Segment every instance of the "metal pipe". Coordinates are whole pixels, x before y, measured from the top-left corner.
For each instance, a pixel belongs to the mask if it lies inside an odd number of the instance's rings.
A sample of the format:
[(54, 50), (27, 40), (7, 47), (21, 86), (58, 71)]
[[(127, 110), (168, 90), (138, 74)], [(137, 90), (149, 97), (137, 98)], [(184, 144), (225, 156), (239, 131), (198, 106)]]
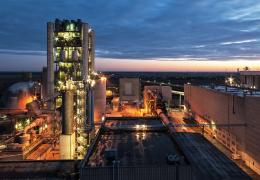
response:
[[(47, 25), (47, 95), (48, 97), (52, 97), (54, 94), (54, 42), (53, 44), (54, 38), (54, 23), (50, 22), (48, 22)], [(54, 104), (52, 99), (48, 104), (48, 108), (49, 110), (53, 110), (54, 108)]]
[(73, 123), (74, 111), (73, 102), (74, 95), (72, 91), (67, 91), (62, 93), (62, 100), (63, 104), (62, 109), (62, 134), (67, 135), (71, 135), (73, 132)]
[(60, 52), (60, 61), (65, 61), (66, 59), (66, 54), (64, 49), (63, 48)]
[(88, 34), (89, 28), (88, 24), (84, 23), (82, 25), (82, 53), (83, 69), (82, 67), (83, 71), (83, 79), (85, 82), (88, 78), (88, 54), (89, 56), (88, 47), (88, 40), (89, 42)]
[(180, 93), (179, 98), (179, 108), (181, 109), (182, 102), (181, 95)]
[(35, 119), (32, 123), (25, 127), (23, 131), (25, 135), (26, 133), (27, 135), (28, 130), (29, 130), (37, 126), (44, 124), (44, 123), (49, 124), (51, 122), (52, 118), (48, 118), (46, 115), (46, 118), (39, 118)]
[(95, 71), (95, 33), (91, 28), (91, 31), (89, 33), (90, 37), (89, 35), (90, 39), (90, 48), (89, 46), (90, 51), (89, 54), (90, 52), (89, 66), (91, 67), (89, 67), (92, 73), (93, 72)]
[(88, 93), (88, 102), (87, 100), (88, 104), (88, 117), (89, 121), (88, 122), (92, 131), (93, 127), (94, 129), (94, 96), (93, 89), (91, 88), (89, 88)]
[(78, 51), (76, 50), (75, 49), (72, 53), (72, 58), (74, 61), (78, 61)]

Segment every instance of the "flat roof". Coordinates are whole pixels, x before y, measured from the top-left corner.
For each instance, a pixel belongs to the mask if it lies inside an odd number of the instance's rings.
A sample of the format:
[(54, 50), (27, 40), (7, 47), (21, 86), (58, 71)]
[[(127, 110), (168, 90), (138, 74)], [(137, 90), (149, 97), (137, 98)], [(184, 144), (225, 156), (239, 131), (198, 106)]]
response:
[(162, 121), (158, 119), (124, 118), (117, 119), (110, 118), (105, 124), (108, 126), (116, 127), (120, 129), (119, 131), (103, 128), (103, 132), (100, 133), (95, 144), (88, 153), (84, 167), (106, 167), (113, 166), (104, 157), (106, 149), (110, 150), (117, 149), (117, 155), (118, 167), (170, 167), (167, 162), (167, 155), (176, 155), (185, 159), (181, 165), (194, 167), (193, 173), (196, 178), (201, 179), (210, 179), (214, 180), (223, 179), (234, 179), (239, 180), (250, 179), (248, 175), (242, 171), (239, 167), (221, 152), (204, 137), (198, 133), (169, 132), (169, 130), (164, 125), (165, 131), (156, 131), (158, 130), (147, 131), (123, 130), (121, 125), (135, 126), (141, 123), (146, 123), (147, 126), (153, 124), (156, 126), (163, 125)]
[(215, 86), (203, 85), (205, 86), (201, 86), (201, 87), (221, 92), (231, 94), (242, 97), (247, 96), (253, 96), (260, 97), (260, 91), (258, 90), (250, 90), (244, 89), (237, 87), (232, 87), (226, 86), (228, 87), (222, 86)]
[[(107, 166), (108, 164), (104, 156), (106, 149), (117, 149), (117, 160), (120, 161), (120, 166), (134, 166), (157, 165), (167, 165), (167, 155), (177, 155), (181, 158), (182, 154), (173, 140), (171, 135), (167, 131), (166, 126), (163, 132), (162, 130), (159, 131), (155, 130), (151, 131), (117, 131), (111, 130), (105, 131), (101, 134), (99, 139), (87, 163), (88, 166)], [(124, 124), (131, 126), (135, 126), (139, 124), (153, 125), (158, 126), (158, 125), (163, 126), (163, 125), (160, 119), (133, 119), (131, 120), (110, 120), (105, 124), (108, 126), (116, 126)], [(183, 164), (188, 164), (185, 160)]]

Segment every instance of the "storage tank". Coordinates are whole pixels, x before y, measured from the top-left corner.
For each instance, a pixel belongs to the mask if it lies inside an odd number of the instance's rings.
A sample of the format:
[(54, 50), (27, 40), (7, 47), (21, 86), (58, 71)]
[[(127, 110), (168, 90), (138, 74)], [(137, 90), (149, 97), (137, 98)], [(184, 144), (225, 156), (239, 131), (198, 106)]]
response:
[(18, 109), (19, 108), (18, 105), (18, 97), (11, 97), (13, 96), (9, 97), (8, 96), (7, 105), (6, 107), (10, 109)]
[(99, 80), (98, 79), (94, 88), (94, 122), (97, 123), (101, 122), (102, 120), (102, 116), (105, 116), (106, 112), (106, 79), (105, 77), (101, 77)]

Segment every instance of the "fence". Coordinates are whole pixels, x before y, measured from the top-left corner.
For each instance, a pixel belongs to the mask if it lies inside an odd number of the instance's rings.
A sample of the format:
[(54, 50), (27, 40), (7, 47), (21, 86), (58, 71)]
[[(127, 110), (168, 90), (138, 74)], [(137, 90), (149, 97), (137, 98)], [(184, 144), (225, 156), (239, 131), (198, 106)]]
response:
[(107, 167), (83, 167), (81, 170), (80, 179), (93, 180), (191, 180), (193, 179), (193, 175), (191, 166), (186, 165), (188, 166), (158, 166), (130, 167), (119, 167), (115, 166)]

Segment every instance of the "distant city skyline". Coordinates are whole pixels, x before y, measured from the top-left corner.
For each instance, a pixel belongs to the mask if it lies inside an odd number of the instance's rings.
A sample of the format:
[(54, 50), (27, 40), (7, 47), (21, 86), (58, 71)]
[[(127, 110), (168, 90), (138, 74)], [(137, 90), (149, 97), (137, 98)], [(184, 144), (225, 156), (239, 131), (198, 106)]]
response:
[(69, 1), (71, 0), (57, 1), (46, 0), (41, 2), (32, 0), (18, 0), (3, 1), (0, 10), (1, 22), (0, 37), (0, 71), (40, 71), (42, 67), (46, 65), (46, 23), (56, 18), (65, 19), (75, 19), (79, 18), (91, 24), (96, 32), (96, 60), (97, 70), (104, 71), (223, 71), (235, 71), (247, 66), (254, 70), (260, 70), (260, 2), (239, 0), (229, 1), (222, 0), (176, 1), (168, 0), (134, 1), (130, 2), (118, 0), (109, 2), (102, 0), (87, 2), (83, 0)]

